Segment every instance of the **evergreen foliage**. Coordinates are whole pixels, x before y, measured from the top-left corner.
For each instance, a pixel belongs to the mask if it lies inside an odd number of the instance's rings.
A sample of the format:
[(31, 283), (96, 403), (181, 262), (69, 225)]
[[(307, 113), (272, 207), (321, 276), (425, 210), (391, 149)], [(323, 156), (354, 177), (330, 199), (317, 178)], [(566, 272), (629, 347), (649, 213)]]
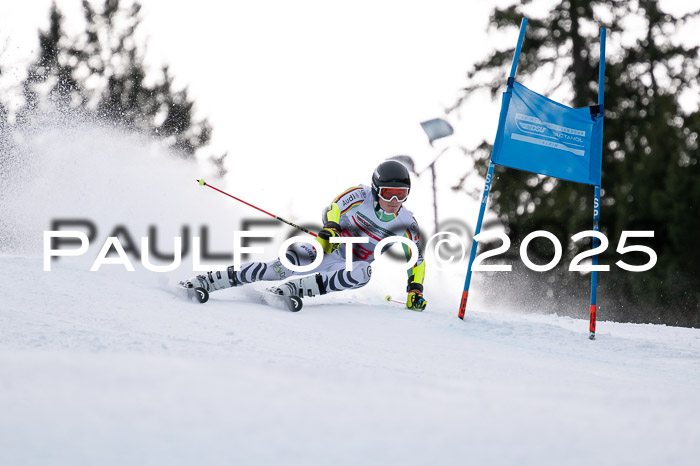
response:
[[(566, 0), (557, 3), (543, 18), (530, 18), (516, 78), (520, 83), (530, 77), (541, 81), (547, 71), (550, 88), (533, 90), (545, 95), (565, 89), (571, 97), (567, 104), (575, 108), (597, 103), (599, 48), (599, 27), (608, 27), (608, 39), (625, 33), (624, 20), (630, 17), (642, 18), (643, 32), (636, 43), (608, 53), (606, 59), (605, 112), (602, 191), (601, 230), (611, 240), (608, 249), (600, 258), (600, 264), (611, 264), (611, 271), (599, 273), (601, 318), (700, 327), (700, 249), (694, 244), (700, 229), (700, 171), (698, 143), (700, 120), (697, 103), (700, 56), (698, 47), (680, 45), (673, 41), (678, 28), (700, 15), (700, 11), (676, 18), (662, 10), (657, 0), (640, 0), (632, 2)], [(592, 227), (592, 187), (501, 167), (497, 167), (489, 203), (505, 224), (514, 246), (533, 230), (545, 230), (554, 233), (566, 248), (572, 235)], [(489, 88), (493, 97), (504, 88), (514, 49), (494, 52), (468, 72), (468, 86), (452, 110), (465, 106), (472, 91)], [(621, 232), (627, 230), (653, 230), (656, 237), (648, 241), (636, 239), (633, 244), (647, 244), (658, 254), (658, 264), (649, 272), (637, 273), (625, 271), (614, 265), (619, 259), (636, 266), (647, 261), (645, 254), (632, 253), (621, 256), (615, 251)], [(569, 262), (565, 256), (560, 265), (544, 281), (551, 297), (582, 293), (590, 277), (567, 272)], [(490, 22), (497, 29), (517, 31), (531, 1), (524, 1), (506, 8), (493, 10)], [(488, 166), (491, 145), (485, 140), (479, 147), (468, 152), (484, 177)], [(531, 256), (541, 255), (547, 263), (552, 250), (532, 244)], [(684, 110), (682, 98), (694, 97), (694, 110)], [(590, 246), (590, 242), (569, 249), (568, 258)]]
[[(142, 5), (137, 1), (125, 6), (118, 0), (105, 0), (98, 6), (93, 2), (83, 0), (84, 31), (74, 37), (68, 37), (63, 28), (63, 15), (54, 2), (51, 6), (49, 28), (39, 33), (39, 57), (29, 67), (27, 77), (21, 86), (25, 104), (17, 113), (17, 123), (30, 122), (33, 113), (41, 111), (42, 100), (46, 100), (62, 111), (78, 111), (96, 116), (99, 120), (111, 122), (121, 127), (160, 138), (177, 154), (185, 158), (192, 158), (198, 149), (207, 145), (211, 136), (211, 126), (206, 120), (194, 121), (193, 102), (188, 95), (187, 89), (175, 89), (167, 66), (162, 67), (159, 72), (149, 76), (136, 36), (141, 20), (139, 13)], [(224, 157), (212, 158), (215, 163), (222, 164)]]

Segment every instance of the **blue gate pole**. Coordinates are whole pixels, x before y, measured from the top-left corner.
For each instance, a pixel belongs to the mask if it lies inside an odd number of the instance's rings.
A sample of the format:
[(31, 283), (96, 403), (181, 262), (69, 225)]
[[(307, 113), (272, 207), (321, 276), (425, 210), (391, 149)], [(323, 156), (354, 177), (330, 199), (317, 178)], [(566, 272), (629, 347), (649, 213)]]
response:
[[(601, 28), (599, 71), (598, 102), (600, 114), (600, 118), (604, 118), (604, 87), (605, 65), (605, 54), (606, 32), (606, 28)], [(595, 337), (597, 314), (597, 271), (593, 269), (591, 279), (590, 317), (589, 322), (589, 338), (594, 341)], [(595, 186), (594, 197), (594, 215), (593, 230), (599, 232), (599, 225), (601, 204), (600, 197), (601, 186)], [(592, 257), (592, 266), (598, 266), (598, 256), (597, 254)], [(594, 249), (598, 247), (598, 239), (594, 237), (592, 243)]]
[[(513, 85), (528, 19), (524, 17), (521, 22), (519, 36), (513, 59), (512, 65), (508, 81), (507, 89), (503, 95), (498, 127), (492, 153), (497, 153), (502, 143), (505, 121), (512, 94)], [(465, 314), (468, 295), (472, 272), (472, 265), (475, 258), (478, 245), (478, 241), (474, 239), (472, 244), (469, 262), (459, 309), (458, 317), (463, 320)], [(482, 198), (474, 237), (480, 233), (485, 210), (492, 184), (495, 165), (491, 160), (489, 166)]]
[[(594, 341), (595, 337), (597, 302), (597, 271), (593, 269), (591, 279), (590, 317), (589, 332), (589, 338)], [(597, 232), (599, 231), (600, 206), (600, 186), (595, 186), (594, 199), (594, 215), (593, 230)], [(597, 248), (599, 245), (599, 238), (593, 237), (592, 245), (593, 249)], [(598, 254), (592, 256), (592, 264), (594, 267), (598, 265)]]

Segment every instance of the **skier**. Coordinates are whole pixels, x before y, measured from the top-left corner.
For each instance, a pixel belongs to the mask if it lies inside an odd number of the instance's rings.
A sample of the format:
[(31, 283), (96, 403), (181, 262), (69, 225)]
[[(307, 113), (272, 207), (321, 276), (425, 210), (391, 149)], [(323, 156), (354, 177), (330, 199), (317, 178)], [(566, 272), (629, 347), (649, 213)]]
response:
[[(417, 262), (408, 272), (408, 279), (406, 307), (413, 310), (422, 311), (427, 303), (422, 294), (425, 266), (420, 249), (417, 223), (411, 212), (402, 206), (410, 191), (410, 178), (408, 170), (402, 163), (395, 160), (388, 160), (381, 163), (373, 173), (371, 187), (361, 185), (348, 189), (337, 197), (323, 212), (323, 229), (318, 233), (317, 241), (325, 254), (320, 265), (314, 270), (314, 274), (292, 279), (269, 289), (274, 293), (287, 296), (310, 297), (337, 291), (360, 288), (369, 282), (371, 275), (371, 263), (374, 259), (374, 248), (379, 241), (390, 236), (404, 236), (418, 245), (419, 255)], [(194, 277), (180, 284), (185, 287), (192, 288), (202, 287), (209, 292), (259, 281), (279, 280), (309, 272), (295, 272), (284, 266), (279, 259), (268, 262), (252, 262), (243, 264), (237, 272), (232, 265), (225, 272), (215, 271)], [(315, 259), (317, 253), (312, 245), (304, 243), (296, 243), (287, 250), (286, 259), (297, 267), (311, 264)], [(368, 237), (369, 243), (346, 245), (331, 243), (329, 239), (340, 236)], [(352, 271), (346, 269), (347, 247), (352, 247), (353, 261)], [(410, 258), (410, 250), (404, 246), (407, 258)]]

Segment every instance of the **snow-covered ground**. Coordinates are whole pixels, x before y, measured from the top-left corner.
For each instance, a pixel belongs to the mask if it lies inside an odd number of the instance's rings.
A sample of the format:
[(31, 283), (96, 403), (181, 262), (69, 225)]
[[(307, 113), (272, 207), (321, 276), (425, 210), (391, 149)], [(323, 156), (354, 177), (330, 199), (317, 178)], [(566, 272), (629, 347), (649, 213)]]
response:
[(308, 300), (302, 312), (294, 313), (253, 302), (256, 293), (242, 289), (221, 292), (205, 305), (183, 301), (164, 288), (120, 274), (99, 274), (57, 265), (50, 273), (42, 273), (40, 258), (0, 256), (2, 305), (0, 321), (0, 465), (45, 464), (275, 464), (600, 464), (623, 465), (696, 464), (700, 453), (700, 330), (647, 325), (600, 322), (597, 341), (588, 340), (586, 322), (564, 317), (471, 311), (464, 323), (455, 317), (454, 308), (432, 307), (421, 314), (388, 304), (357, 303), (351, 295)]
[[(371, 283), (361, 290), (308, 299), (298, 314), (258, 303), (255, 286), (218, 292), (205, 306), (182, 300), (172, 293), (172, 283), (192, 275), (190, 261), (172, 273), (127, 272), (119, 265), (103, 265), (97, 273), (88, 270), (109, 230), (123, 223), (135, 237), (158, 225), (161, 250), (172, 251), (166, 238), (183, 224), (207, 224), (213, 232), (229, 231), (240, 208), (195, 186), (196, 169), (158, 155), (123, 137), (86, 129), (38, 135), (28, 142), (31, 156), (3, 183), (0, 273), (0, 465), (440, 465), (461, 464), (564, 465), (696, 465), (700, 456), (700, 330), (599, 321), (596, 341), (588, 340), (588, 322), (555, 315), (532, 315), (492, 309), (474, 293), (465, 322), (456, 317), (463, 271), (441, 272), (429, 267), (426, 282), (427, 310), (420, 314), (383, 301), (385, 292), (401, 297), (405, 277), (378, 263)], [(90, 218), (99, 228), (98, 239), (83, 258), (61, 258), (45, 273), (40, 253), (42, 233), (54, 218)], [(230, 239), (213, 236), (215, 250), (224, 250)]]

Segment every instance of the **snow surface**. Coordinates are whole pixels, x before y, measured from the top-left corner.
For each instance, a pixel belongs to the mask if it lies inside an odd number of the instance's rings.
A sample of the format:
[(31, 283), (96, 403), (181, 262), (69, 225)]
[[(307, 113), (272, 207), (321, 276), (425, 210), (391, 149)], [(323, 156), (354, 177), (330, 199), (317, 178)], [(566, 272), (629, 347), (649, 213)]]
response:
[(387, 304), (354, 303), (353, 295), (307, 299), (303, 311), (294, 313), (250, 301), (254, 294), (243, 289), (219, 292), (205, 306), (181, 300), (167, 290), (113, 273), (101, 274), (60, 266), (43, 275), (39, 258), (3, 256), (0, 263), (5, 276), (0, 286), (3, 303), (0, 317), (0, 464), (479, 464), (696, 464), (700, 449), (700, 330), (603, 322), (596, 342), (588, 341), (586, 322), (565, 317), (470, 311), (465, 323), (456, 318), (453, 308), (431, 307), (422, 314)]
[[(524, 465), (696, 465), (700, 456), (700, 329), (599, 322), (596, 342), (588, 340), (588, 322), (558, 315), (529, 315), (496, 308), (478, 300), (478, 282), (464, 323), (456, 317), (463, 271), (429, 269), (426, 281), (427, 310), (421, 314), (382, 301), (387, 292), (401, 299), (406, 276), (377, 261), (372, 282), (362, 290), (306, 299), (303, 311), (294, 313), (258, 303), (256, 285), (214, 293), (206, 305), (184, 301), (171, 292), (174, 282), (192, 275), (190, 258), (176, 271), (164, 274), (145, 271), (137, 262), (131, 274), (118, 265), (103, 265), (97, 273), (88, 271), (107, 234), (117, 224), (124, 224), (137, 236), (156, 223), (164, 249), (182, 224), (196, 225), (206, 220), (213, 231), (230, 232), (242, 208), (195, 185), (196, 168), (166, 156), (136, 140), (100, 128), (40, 133), (25, 143), (30, 156), (2, 186), (2, 214), (5, 244), (0, 264), (0, 465), (235, 465), (402, 465), (501, 464)], [(41, 239), (52, 218), (89, 217), (99, 226), (99, 238), (84, 257), (55, 260), (50, 273), (42, 271)], [(217, 251), (231, 243), (229, 233), (212, 238)]]

